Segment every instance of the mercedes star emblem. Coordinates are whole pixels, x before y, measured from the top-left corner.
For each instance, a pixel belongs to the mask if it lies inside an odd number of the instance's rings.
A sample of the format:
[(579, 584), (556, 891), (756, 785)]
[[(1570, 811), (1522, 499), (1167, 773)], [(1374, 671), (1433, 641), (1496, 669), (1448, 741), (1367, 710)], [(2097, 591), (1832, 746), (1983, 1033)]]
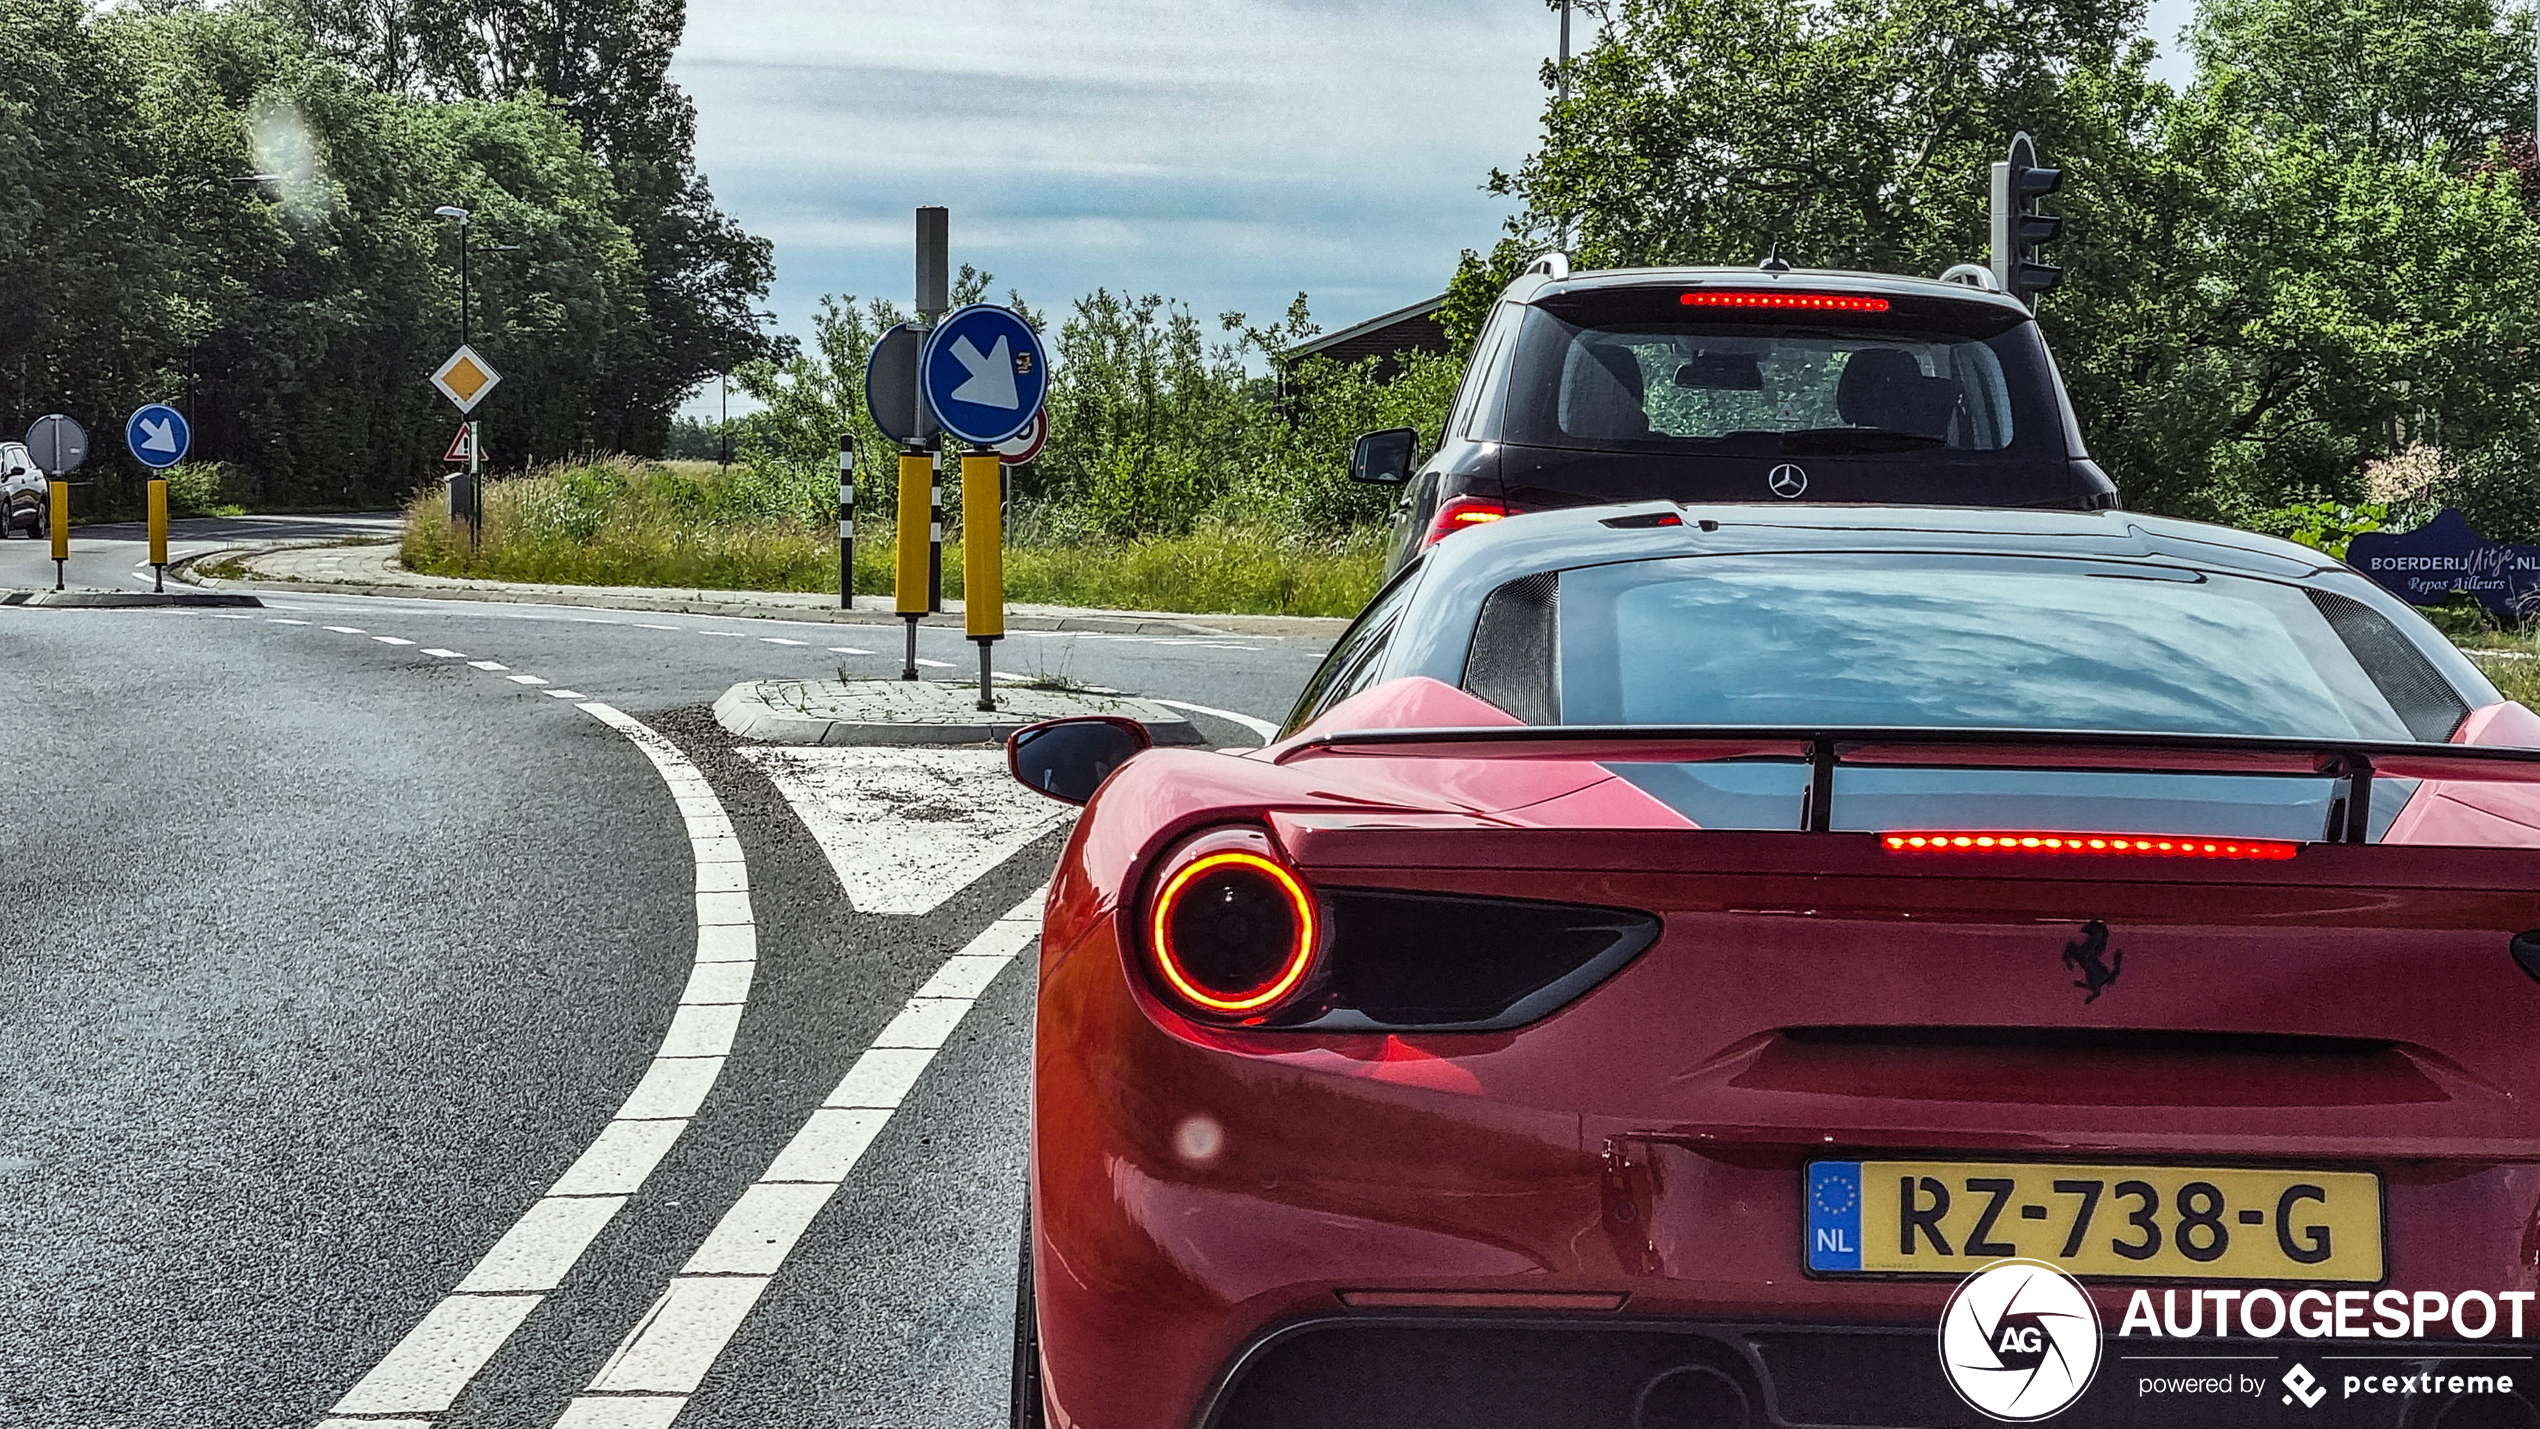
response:
[(1808, 479), (1805, 470), (1794, 464), (1785, 463), (1772, 469), (1768, 476), (1768, 486), (1776, 496), (1786, 499), (1794, 499), (1802, 495), (1807, 487)]

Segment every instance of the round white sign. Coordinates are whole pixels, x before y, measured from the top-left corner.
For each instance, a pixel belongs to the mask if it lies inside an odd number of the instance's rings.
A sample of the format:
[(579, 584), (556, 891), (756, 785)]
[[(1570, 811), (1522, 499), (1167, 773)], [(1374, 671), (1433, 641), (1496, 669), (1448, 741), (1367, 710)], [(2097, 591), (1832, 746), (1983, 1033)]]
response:
[(2101, 1359), (2101, 1328), (2096, 1309), (2080, 1283), (2057, 1267), (2036, 1260), (2008, 1259), (1992, 1263), (1963, 1281), (1948, 1302), (1937, 1337), (1944, 1375), (1969, 1406), (1991, 1418), (2011, 1423), (2048, 1419), (2074, 1404), (2088, 1388)]

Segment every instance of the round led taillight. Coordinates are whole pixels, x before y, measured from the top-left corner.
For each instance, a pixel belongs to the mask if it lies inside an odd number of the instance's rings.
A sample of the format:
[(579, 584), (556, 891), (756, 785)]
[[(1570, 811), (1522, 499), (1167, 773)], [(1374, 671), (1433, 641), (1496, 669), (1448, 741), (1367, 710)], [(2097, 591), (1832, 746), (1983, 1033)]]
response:
[(1307, 986), (1319, 933), (1312, 897), (1294, 873), (1270, 856), (1237, 848), (1203, 852), (1172, 869), (1156, 892), (1150, 913), (1149, 940), (1158, 974), (1176, 996), (1207, 1017), (1249, 1018), (1272, 1010)]

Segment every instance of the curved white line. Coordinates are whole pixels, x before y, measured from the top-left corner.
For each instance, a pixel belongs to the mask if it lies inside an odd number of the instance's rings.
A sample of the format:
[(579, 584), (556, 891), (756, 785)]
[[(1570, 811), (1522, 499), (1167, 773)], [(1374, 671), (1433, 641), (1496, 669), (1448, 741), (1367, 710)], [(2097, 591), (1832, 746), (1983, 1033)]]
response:
[(1278, 737), (1278, 725), (1243, 713), (1167, 699), (1145, 696), (1150, 703), (1211, 716), (1232, 722), (1255, 733), (1265, 745)]
[(556, 1420), (556, 1429), (663, 1429), (672, 1424), (802, 1235), (840, 1187), (966, 1014), (1010, 961), (1037, 938), (1047, 889), (1037, 888), (944, 963), (855, 1061), (836, 1088), (720, 1220), (591, 1381)]
[[(576, 706), (615, 729), (646, 755), (668, 787), (684, 819), (695, 866), (697, 945), (690, 976), (662, 1045), (628, 1099), (586, 1151), (418, 1324), (334, 1406), (334, 1415), (426, 1415), (444, 1413), (514, 1331), (567, 1274), (613, 1215), (631, 1197), (685, 1129), (719, 1076), (747, 997), (755, 966), (755, 934), (746, 864), (732, 825), (707, 780), (673, 743), (635, 718), (599, 701)], [(329, 1419), (319, 1429), (336, 1429), (359, 1421)], [(428, 1421), (404, 1420), (419, 1429)]]

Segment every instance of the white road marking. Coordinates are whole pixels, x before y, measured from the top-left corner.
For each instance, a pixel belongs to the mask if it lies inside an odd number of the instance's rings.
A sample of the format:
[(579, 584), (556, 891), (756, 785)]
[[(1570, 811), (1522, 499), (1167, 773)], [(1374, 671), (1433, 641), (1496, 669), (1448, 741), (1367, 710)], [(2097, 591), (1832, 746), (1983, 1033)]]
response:
[(363, 634), (368, 633), (359, 628), (336, 626), (325, 626), (325, 630), (335, 633), (356, 634)]
[(831, 652), (836, 653), (864, 656), (873, 655), (874, 651), (852, 647), (827, 647)]
[(239, 620), (247, 620), (254, 618), (243, 614), (219, 612), (203, 612), (213, 618)]
[(268, 623), (272, 623), (293, 626), (307, 626), (311, 622), (295, 619), (267, 617)]
[[(726, 815), (707, 780), (670, 740), (610, 705), (585, 701), (577, 707), (626, 737), (653, 764), (690, 830), (692, 859), (700, 883), (718, 891), (698, 895), (697, 941), (687, 986), (658, 1050), (640, 1082), (580, 1158), (520, 1217), (444, 1298), (333, 1407), (337, 1417), (444, 1413), (545, 1296), (557, 1288), (599, 1234), (666, 1155), (714, 1086), (736, 1034), (754, 970), (755, 941), (745, 862)], [(654, 1422), (611, 1418), (595, 1411), (578, 1422), (591, 1426)], [(746, 1299), (727, 1315), (734, 1325), (747, 1308)], [(359, 1421), (380, 1429), (378, 1418)]]
[(508, 670), (508, 666), (495, 661), (485, 660), (467, 661), (470, 667), (485, 671), (499, 671)]
[(392, 636), (371, 636), (376, 642), (394, 646), (412, 646), (417, 642)]
[(924, 914), (1072, 816), (1069, 807), (1034, 793), (1010, 778), (1000, 750), (762, 746), (738, 751), (767, 774), (819, 842), (855, 910), (907, 916)]
[[(885, 1047), (890, 1031), (862, 1054), (821, 1108), (814, 1111), (759, 1179), (742, 1193), (592, 1380), (556, 1421), (556, 1429), (620, 1429), (624, 1426), (668, 1426), (674, 1421), (792, 1250), (885, 1126), (948, 1032), (973, 1005), (979, 991), (1037, 936), (1046, 887), (1034, 891), (946, 962), (891, 1026), (920, 1021), (933, 1040), (921, 1047)], [(949, 996), (926, 996), (928, 989), (974, 989)]]
[(747, 632), (720, 630), (700, 630), (693, 632), (701, 635), (732, 638), (747, 638)]
[(446, 1410), (486, 1361), (540, 1302), (540, 1295), (451, 1296), (444, 1299), (333, 1409), (336, 1414), (438, 1413)]
[(915, 664), (922, 667), (941, 668), (955, 668), (951, 662), (922, 658), (915, 659)]
[(770, 643), (782, 645), (799, 647), (806, 646), (809, 642), (777, 637), (760, 637), (761, 643)]
[(435, 647), (424, 647), (420, 653), (437, 658), (448, 659), (465, 659), (463, 652)]
[(550, 688), (541, 692), (552, 697), (563, 699), (579, 701), (587, 698), (583, 693), (573, 690), (557, 688)]
[(542, 686), (551, 683), (541, 677), (523, 674), (511, 674), (506, 677), (510, 682), (530, 686)]
[(1253, 716), (1237, 712), (1173, 700), (1148, 697), (1151, 702), (1171, 708), (1208, 715), (1234, 723), (1255, 733), (1265, 745), (1277, 737), (1278, 726)]
[(682, 628), (671, 625), (644, 623), (637, 622), (637, 628), (641, 628), (660, 631), (676, 631)]

